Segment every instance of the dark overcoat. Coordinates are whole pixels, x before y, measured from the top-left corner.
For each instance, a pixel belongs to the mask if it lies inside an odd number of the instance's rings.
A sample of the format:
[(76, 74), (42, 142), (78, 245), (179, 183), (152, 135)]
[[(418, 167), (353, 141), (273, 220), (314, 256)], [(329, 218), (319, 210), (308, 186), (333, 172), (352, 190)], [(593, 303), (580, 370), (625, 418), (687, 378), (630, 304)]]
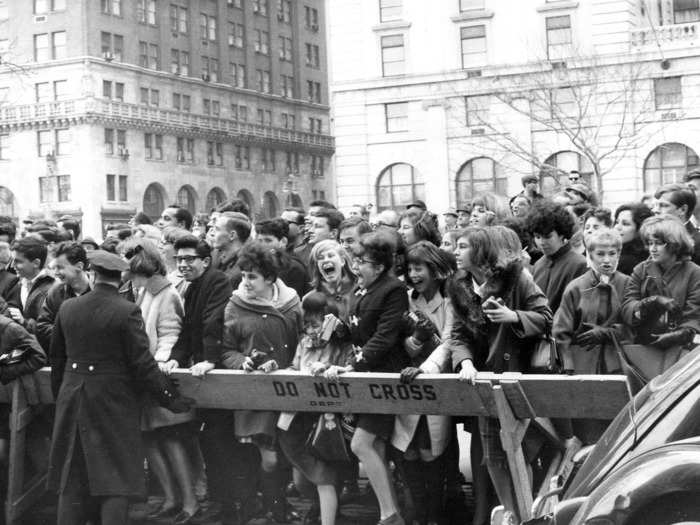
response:
[(52, 387), (57, 402), (48, 473), (48, 489), (60, 492), (65, 485), (72, 461), (76, 439), (79, 435), (92, 496), (142, 496), (145, 490), (140, 420), (142, 391), (148, 391), (161, 401), (168, 396), (168, 383), (149, 351), (149, 342), (139, 307), (120, 297), (116, 287), (98, 283), (92, 292), (66, 301), (61, 305), (56, 320), (51, 341)]
[(533, 276), (535, 284), (539, 287), (546, 297), (552, 313), (556, 313), (559, 307), (564, 290), (567, 284), (587, 271), (586, 258), (572, 250), (571, 244), (567, 243), (551, 256), (544, 256), (535, 263), (533, 269)]
[(409, 310), (408, 299), (405, 284), (386, 272), (366, 288), (358, 287), (351, 297), (349, 321), (352, 344), (361, 348), (362, 360), (355, 362), (354, 367), (355, 371), (388, 372), (397, 372), (411, 363), (403, 344), (404, 335), (402, 315)]

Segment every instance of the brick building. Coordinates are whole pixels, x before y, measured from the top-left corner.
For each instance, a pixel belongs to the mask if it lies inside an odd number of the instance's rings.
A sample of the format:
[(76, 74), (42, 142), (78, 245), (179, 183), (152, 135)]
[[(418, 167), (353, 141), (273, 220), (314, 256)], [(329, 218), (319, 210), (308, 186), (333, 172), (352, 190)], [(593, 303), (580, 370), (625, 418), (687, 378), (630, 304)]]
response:
[(243, 197), (258, 216), (275, 216), (287, 205), (300, 205), (329, 194), (329, 160), (335, 149), (329, 130), (324, 3), (320, 0), (115, 0), (0, 0), (0, 213), (18, 218), (71, 214), (82, 219), (85, 232), (96, 236), (106, 222), (123, 221), (139, 209), (156, 218), (165, 206), (175, 201), (194, 213), (205, 212), (228, 197)]

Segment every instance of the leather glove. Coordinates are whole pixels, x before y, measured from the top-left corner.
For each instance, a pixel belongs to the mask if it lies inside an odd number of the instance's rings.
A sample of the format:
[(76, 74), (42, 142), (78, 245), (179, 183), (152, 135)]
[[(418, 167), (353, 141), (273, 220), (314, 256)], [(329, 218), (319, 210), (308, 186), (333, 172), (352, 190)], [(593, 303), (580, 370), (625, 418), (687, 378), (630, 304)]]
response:
[(413, 333), (414, 338), (422, 343), (431, 339), (433, 335), (437, 333), (437, 329), (434, 323), (421, 312), (417, 311), (415, 313), (418, 318)]
[(673, 331), (662, 334), (652, 334), (653, 339), (648, 343), (652, 346), (662, 349), (666, 349), (678, 345), (683, 346), (692, 342), (694, 338), (695, 334), (694, 330), (686, 327)]
[(645, 322), (643, 321), (653, 320), (664, 312), (668, 312), (675, 315), (680, 309), (674, 299), (662, 296), (654, 295), (641, 300), (639, 304), (640, 321)]
[(250, 356), (249, 356), (253, 363), (253, 368), (258, 369), (264, 363), (269, 360), (267, 354), (256, 349), (253, 349), (251, 352)]
[(401, 383), (407, 384), (412, 382), (416, 377), (422, 373), (421, 369), (417, 367), (407, 367), (400, 371), (400, 379)]
[(577, 334), (575, 338), (575, 343), (585, 346), (600, 344), (611, 341), (614, 335), (614, 330), (611, 328), (584, 324), (584, 327), (591, 328), (587, 330)]

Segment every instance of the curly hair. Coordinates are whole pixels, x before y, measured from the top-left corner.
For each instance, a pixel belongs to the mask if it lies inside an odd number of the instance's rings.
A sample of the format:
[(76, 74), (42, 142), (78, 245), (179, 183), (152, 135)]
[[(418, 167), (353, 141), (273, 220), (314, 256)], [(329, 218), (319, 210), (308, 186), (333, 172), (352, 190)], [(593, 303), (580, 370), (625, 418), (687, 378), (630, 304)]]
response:
[(384, 265), (383, 273), (388, 272), (392, 268), (397, 247), (395, 237), (381, 230), (367, 234), (361, 238), (360, 243), (364, 251), (364, 255), (366, 255), (378, 264)]
[(649, 208), (649, 207), (642, 203), (632, 202), (634, 203), (626, 203), (621, 205), (615, 210), (614, 217), (615, 222), (617, 222), (618, 216), (624, 211), (630, 211), (632, 219), (638, 232), (641, 227), (642, 223), (654, 214)]
[(570, 212), (568, 212), (564, 206), (548, 201), (543, 201), (532, 207), (526, 219), (527, 229), (533, 234), (548, 236), (553, 230), (566, 239), (570, 239), (575, 229), (576, 223)]
[(602, 207), (595, 208), (591, 207), (584, 213), (582, 217), (581, 222), (584, 226), (588, 219), (592, 217), (603, 223), (608, 228), (612, 227), (613, 223), (610, 209)]
[(244, 246), (240, 251), (237, 262), (237, 267), (242, 271), (259, 273), (267, 280), (276, 281), (280, 270), (280, 260), (275, 250), (270, 249), (257, 243), (252, 243)]
[(428, 211), (419, 212), (417, 213), (413, 210), (407, 210), (401, 214), (400, 221), (405, 219), (409, 221), (413, 227), (415, 237), (419, 241), (424, 240), (432, 243), (438, 248), (441, 243), (441, 235), (439, 229), (437, 216)]

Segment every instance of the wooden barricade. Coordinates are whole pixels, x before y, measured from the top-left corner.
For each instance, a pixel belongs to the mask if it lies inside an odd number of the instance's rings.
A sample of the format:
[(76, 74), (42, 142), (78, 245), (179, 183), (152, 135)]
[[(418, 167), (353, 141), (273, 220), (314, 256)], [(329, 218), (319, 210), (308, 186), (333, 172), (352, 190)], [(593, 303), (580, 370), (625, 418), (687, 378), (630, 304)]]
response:
[[(421, 375), (411, 384), (406, 385), (399, 383), (399, 375), (382, 373), (373, 374), (353, 373), (342, 375), (338, 383), (296, 372), (279, 371), (268, 374), (226, 370), (215, 370), (203, 377), (194, 377), (186, 370), (178, 370), (173, 373), (182, 394), (195, 399), (199, 408), (355, 413), (420, 414), (466, 416), (484, 416), (498, 418), (502, 426), (501, 440), (508, 459), (517, 493), (518, 513), (522, 520), (529, 519), (533, 493), (521, 445), (523, 437), (529, 425), (534, 424), (560, 447), (559, 461), (570, 457), (546, 418), (570, 418), (613, 419), (631, 398), (626, 377), (591, 375), (569, 376), (481, 373), (475, 385), (458, 381), (455, 374)], [(46, 472), (40, 473), (26, 484), (24, 463), (27, 441), (27, 427), (33, 418), (33, 405), (53, 403), (50, 386), (50, 369), (44, 368), (35, 374), (0, 389), (0, 403), (11, 403), (11, 441), (8, 491), (5, 510), (7, 524), (13, 524), (43, 494)], [(562, 469), (562, 464), (549, 468), (552, 473)]]

